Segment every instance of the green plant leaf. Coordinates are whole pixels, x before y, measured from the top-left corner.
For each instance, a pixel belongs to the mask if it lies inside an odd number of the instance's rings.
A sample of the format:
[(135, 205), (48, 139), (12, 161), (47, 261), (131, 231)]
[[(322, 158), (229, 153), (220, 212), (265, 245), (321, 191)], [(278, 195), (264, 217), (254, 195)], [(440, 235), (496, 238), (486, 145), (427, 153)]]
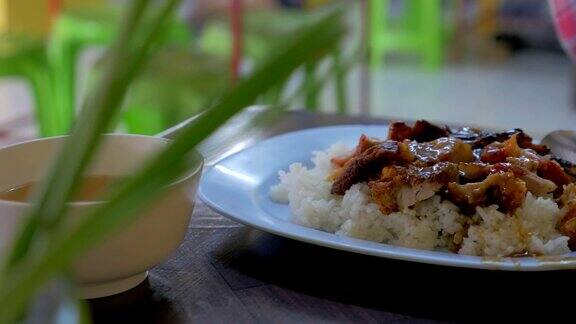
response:
[(79, 254), (95, 244), (106, 235), (125, 226), (137, 217), (137, 213), (151, 203), (153, 198), (162, 193), (163, 188), (183, 175), (190, 167), (190, 160), (194, 158), (194, 147), (240, 110), (252, 103), (257, 97), (288, 77), (294, 70), (309, 60), (321, 57), (335, 46), (344, 34), (340, 11), (327, 15), (311, 26), (295, 34), (293, 39), (287, 41), (285, 47), (272, 55), (271, 59), (260, 67), (249, 77), (242, 81), (225, 95), (212, 107), (199, 116), (176, 136), (173, 142), (152, 159), (130, 179), (120, 185), (105, 203), (90, 212), (73, 228), (58, 227), (57, 232), (52, 235), (47, 247), (25, 255), (24, 259), (16, 265), (12, 271), (5, 273), (0, 282), (0, 303), (4, 308), (3, 316), (10, 318), (19, 311), (29, 297), (44, 283), (72, 262)]
[[(20, 233), (8, 260), (8, 267), (14, 265), (25, 255), (33, 241), (33, 237), (38, 234), (39, 229), (47, 230), (57, 225), (66, 213), (66, 203), (70, 198), (77, 187), (81, 175), (88, 164), (100, 141), (100, 134), (109, 129), (111, 123), (118, 112), (129, 85), (148, 57), (152, 48), (159, 36), (159, 32), (166, 19), (172, 12), (179, 0), (168, 0), (151, 22), (145, 21), (147, 33), (138, 33), (143, 23), (143, 18), (150, 2), (146, 0), (134, 0), (128, 8), (119, 36), (116, 40), (107, 54), (103, 75), (94, 92), (88, 97), (69, 137), (53, 165), (46, 179), (42, 183), (34, 194), (34, 204), (27, 216), (27, 220)], [(142, 35), (140, 40), (135, 36)]]
[(75, 323), (80, 324), (88, 324), (92, 323), (89, 313), (88, 307), (85, 301), (77, 298), (73, 284), (67, 280), (61, 280), (61, 293), (59, 297), (59, 303), (56, 315), (54, 319), (54, 323), (61, 324)]

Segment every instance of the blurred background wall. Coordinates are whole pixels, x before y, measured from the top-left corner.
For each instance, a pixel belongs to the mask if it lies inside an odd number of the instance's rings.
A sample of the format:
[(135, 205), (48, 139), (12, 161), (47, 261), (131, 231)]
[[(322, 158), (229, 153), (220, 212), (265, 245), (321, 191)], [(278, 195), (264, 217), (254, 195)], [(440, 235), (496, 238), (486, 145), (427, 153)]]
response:
[[(289, 102), (290, 109), (306, 109), (334, 113), (367, 114), (394, 119), (426, 119), (496, 128), (522, 127), (538, 135), (560, 128), (572, 128), (576, 121), (573, 94), (572, 65), (558, 44), (547, 1), (537, 0), (356, 0), (352, 1), (318, 0), (185, 0), (172, 26), (168, 29), (165, 43), (131, 90), (118, 130), (139, 133), (153, 133), (199, 112), (232, 84), (235, 78), (250, 73), (251, 68), (263, 60), (312, 15), (335, 3), (347, 6), (349, 34), (342, 42), (342, 51), (294, 76), (277, 92), (261, 99), (261, 103)], [(98, 62), (118, 19), (118, 13), (125, 0), (0, 0), (0, 143), (61, 132), (66, 126), (83, 99), (85, 91), (98, 75)]]

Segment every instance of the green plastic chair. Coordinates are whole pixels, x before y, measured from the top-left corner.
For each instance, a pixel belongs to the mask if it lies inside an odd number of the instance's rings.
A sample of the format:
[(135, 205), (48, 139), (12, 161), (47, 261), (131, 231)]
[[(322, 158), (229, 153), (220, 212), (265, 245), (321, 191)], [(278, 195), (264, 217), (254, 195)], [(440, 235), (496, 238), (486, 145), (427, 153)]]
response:
[(11, 77), (20, 77), (27, 81), (31, 87), (34, 99), (36, 117), (39, 128), (39, 135), (44, 136), (52, 136), (62, 134), (64, 130), (59, 113), (55, 108), (53, 92), (52, 72), (47, 62), (44, 42), (40, 40), (12, 35), (2, 35), (0, 38), (0, 76)]
[(381, 68), (383, 56), (388, 53), (405, 53), (416, 54), (422, 57), (423, 67), (430, 69), (438, 69), (442, 63), (443, 40), (442, 5), (442, 0), (406, 0), (404, 14), (399, 23), (394, 24), (390, 18), (390, 0), (370, 0), (369, 4), (370, 22), (369, 30), (370, 62), (371, 66), (376, 69)]
[[(63, 12), (56, 20), (48, 47), (48, 60), (54, 70), (56, 99), (57, 105), (62, 110), (61, 116), (65, 128), (69, 129), (75, 114), (76, 87), (76, 64), (78, 55), (83, 48), (94, 45), (107, 45), (112, 41), (116, 31), (117, 22), (120, 16), (116, 10), (93, 10), (86, 11)], [(186, 24), (175, 19), (163, 32), (162, 43), (186, 44), (190, 42), (191, 36)], [(141, 114), (142, 124), (147, 124), (150, 120)], [(137, 124), (139, 118), (137, 114), (132, 119), (132, 124)]]

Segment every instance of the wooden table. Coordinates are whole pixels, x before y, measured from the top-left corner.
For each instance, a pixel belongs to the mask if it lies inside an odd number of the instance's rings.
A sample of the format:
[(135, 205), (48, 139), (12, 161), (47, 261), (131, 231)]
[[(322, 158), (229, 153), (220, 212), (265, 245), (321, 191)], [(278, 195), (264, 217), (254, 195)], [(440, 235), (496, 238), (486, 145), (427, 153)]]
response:
[[(150, 271), (149, 279), (134, 289), (115, 296), (92, 300), (89, 304), (96, 322), (149, 323), (312, 323), (335, 322), (418, 322), (504, 319), (535, 319), (541, 316), (574, 316), (571, 311), (576, 303), (573, 292), (576, 281), (576, 273), (571, 271), (532, 273), (518, 273), (448, 268), (386, 259), (350, 253), (312, 245), (276, 236), (236, 223), (212, 211), (199, 201), (194, 211), (185, 241), (170, 259)], [(368, 118), (333, 115), (324, 115), (301, 112), (288, 112), (271, 119), (266, 117), (254, 123), (254, 116), (262, 116), (261, 109), (251, 109), (203, 144), (202, 151), (206, 154), (209, 165), (221, 157), (263, 138), (293, 130), (325, 125), (359, 123), (373, 124), (384, 122)]]

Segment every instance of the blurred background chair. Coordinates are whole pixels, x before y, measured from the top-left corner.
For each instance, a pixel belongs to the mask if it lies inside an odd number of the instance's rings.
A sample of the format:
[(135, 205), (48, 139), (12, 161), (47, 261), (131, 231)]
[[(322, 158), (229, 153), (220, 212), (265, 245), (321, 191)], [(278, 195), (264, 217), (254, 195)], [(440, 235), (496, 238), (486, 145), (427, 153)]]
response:
[[(290, 11), (257, 12), (249, 17), (244, 18), (244, 11), (240, 10), (241, 35), (233, 35), (233, 29), (230, 25), (234, 18), (233, 12), (223, 16), (221, 20), (203, 30), (198, 40), (199, 46), (194, 50), (189, 50), (192, 37), (185, 22), (174, 17), (172, 24), (164, 31), (164, 43), (146, 73), (137, 79), (131, 90), (124, 109), (123, 124), (127, 132), (143, 134), (154, 134), (200, 111), (202, 107), (218, 93), (226, 89), (227, 83), (235, 78), (235, 71), (228, 73), (223, 68), (227, 60), (234, 59), (231, 46), (238, 41), (232, 37), (241, 37), (245, 50), (240, 55), (251, 59), (254, 64), (261, 63), (270, 52), (282, 44), (282, 39), (301, 26), (310, 18), (304, 12)], [(113, 10), (91, 6), (89, 10), (63, 11), (56, 20), (48, 50), (48, 57), (56, 72), (56, 88), (58, 105), (68, 112), (67, 126), (73, 118), (76, 94), (76, 66), (78, 55), (84, 47), (107, 44), (113, 32), (110, 28), (119, 14)], [(304, 106), (312, 110), (318, 108), (318, 94), (321, 90), (313, 87), (318, 62), (312, 62), (307, 66), (304, 82), (309, 85)], [(339, 111), (345, 112), (344, 73), (336, 73), (336, 85)], [(277, 104), (286, 85), (279, 85), (277, 89), (262, 99), (263, 103)], [(339, 64), (338, 53), (334, 53), (335, 62)], [(189, 66), (200, 66), (205, 68), (195, 69)], [(170, 89), (161, 91), (156, 89)]]
[(375, 70), (381, 67), (384, 56), (391, 53), (412, 54), (419, 56), (424, 67), (430, 69), (438, 69), (442, 62), (444, 40), (443, 40), (442, 0), (404, 0), (402, 13), (394, 18), (390, 11), (391, 0), (369, 0), (370, 20), (369, 42), (370, 50), (370, 63)]
[(0, 0), (0, 77), (22, 78), (31, 89), (32, 99), (39, 136), (48, 136), (60, 134), (62, 129), (61, 120), (55, 101), (53, 87), (53, 72), (47, 60), (45, 48), (45, 42), (51, 21), (49, 5), (48, 1), (20, 0)]
[[(110, 43), (115, 32), (114, 28), (118, 25), (119, 13), (117, 9), (91, 3), (87, 8), (72, 10), (67, 10), (64, 6), (57, 16), (48, 47), (48, 59), (55, 72), (55, 90), (58, 94), (56, 102), (65, 115), (64, 125), (68, 129), (74, 117), (77, 98), (76, 81), (78, 55), (89, 46), (104, 46)], [(167, 46), (173, 44), (185, 46), (190, 42), (191, 38), (188, 28), (183, 22), (177, 19), (173, 19), (171, 24), (161, 31), (163, 44)], [(145, 116), (150, 112), (149, 110), (132, 115), (131, 124), (136, 127), (140, 118), (143, 125), (148, 124), (152, 116)], [(133, 128), (136, 133), (139, 128)]]
[(44, 42), (40, 39), (32, 37), (20, 36), (6, 33), (0, 36), (0, 77), (16, 77), (24, 79), (31, 88), (35, 107), (35, 113), (40, 136), (50, 136), (59, 134), (62, 126), (60, 124), (61, 118), (57, 114), (55, 107), (53, 85), (52, 79), (53, 73), (46, 59)]

